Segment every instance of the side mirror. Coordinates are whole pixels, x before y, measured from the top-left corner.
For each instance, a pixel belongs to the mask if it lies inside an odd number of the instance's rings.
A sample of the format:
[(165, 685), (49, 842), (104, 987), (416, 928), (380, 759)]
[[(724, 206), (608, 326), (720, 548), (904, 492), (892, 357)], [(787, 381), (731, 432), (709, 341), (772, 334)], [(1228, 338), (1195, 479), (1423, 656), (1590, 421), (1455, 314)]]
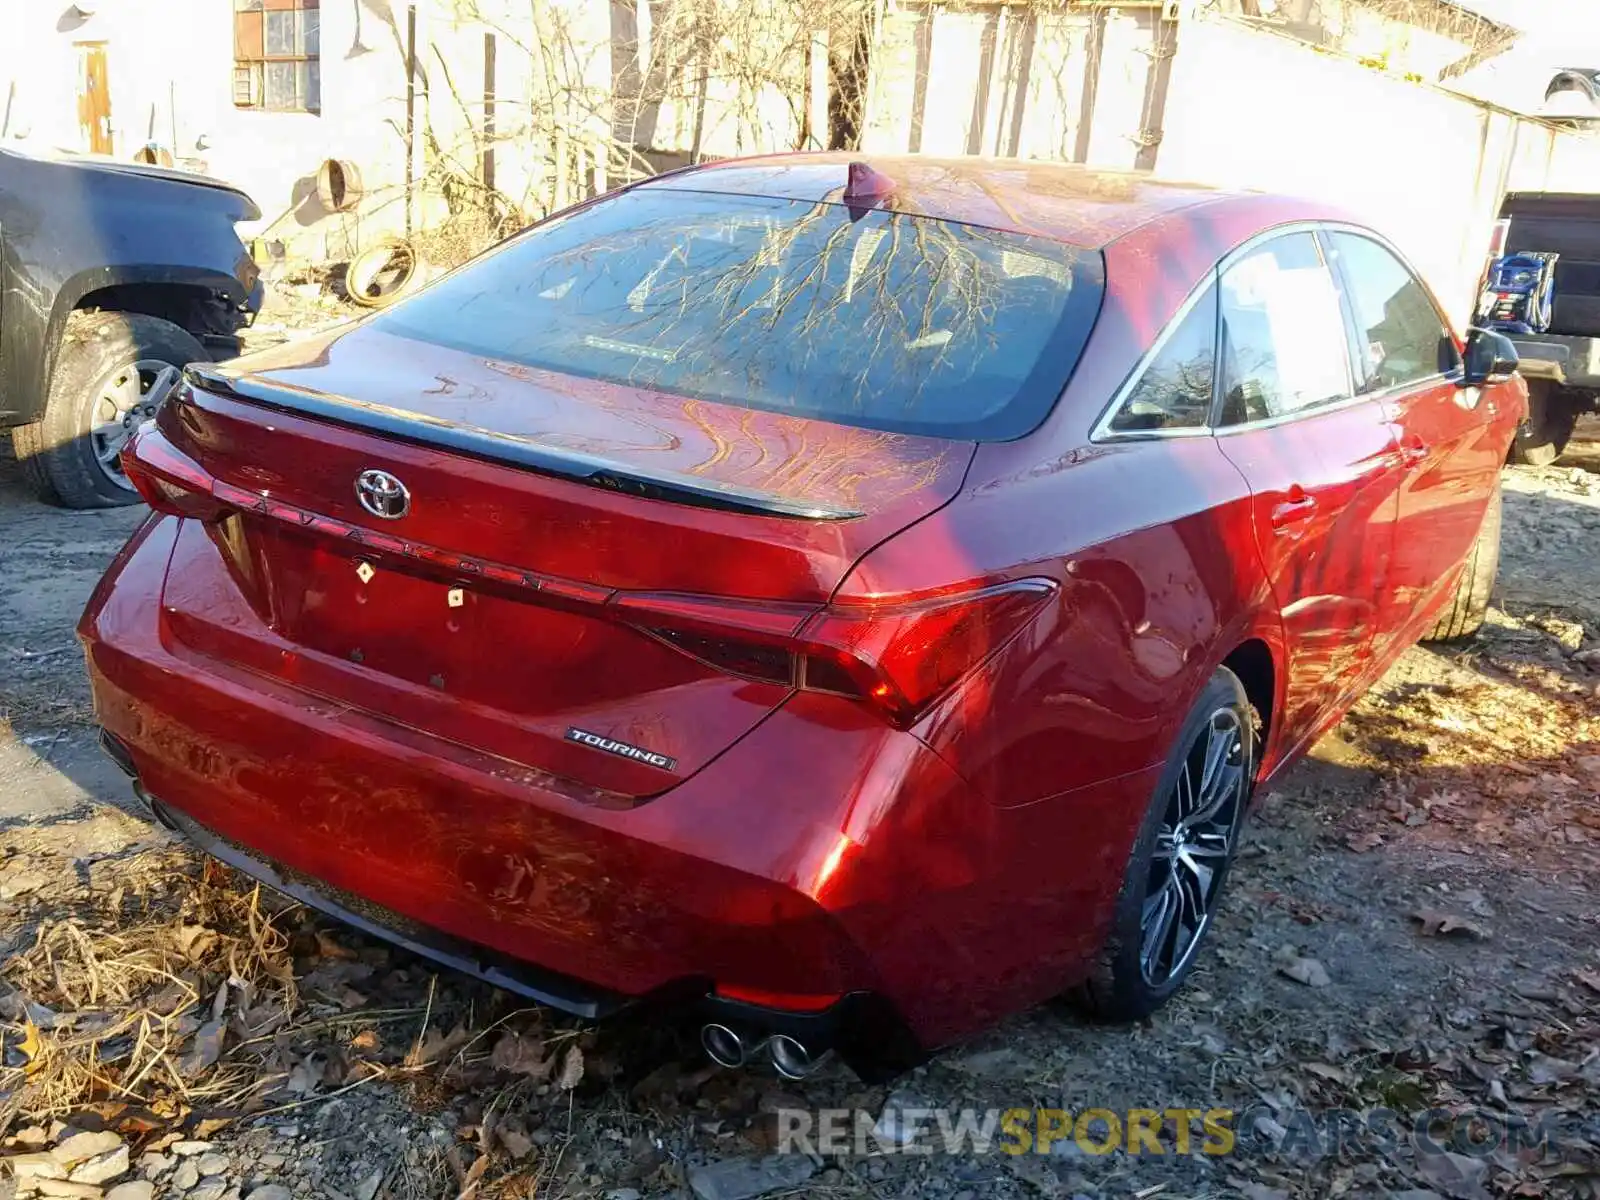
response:
[(1462, 387), (1479, 386), (1507, 381), (1518, 370), (1519, 356), (1513, 342), (1503, 334), (1480, 328), (1474, 328), (1469, 331), (1464, 348), (1464, 368), (1460, 383)]

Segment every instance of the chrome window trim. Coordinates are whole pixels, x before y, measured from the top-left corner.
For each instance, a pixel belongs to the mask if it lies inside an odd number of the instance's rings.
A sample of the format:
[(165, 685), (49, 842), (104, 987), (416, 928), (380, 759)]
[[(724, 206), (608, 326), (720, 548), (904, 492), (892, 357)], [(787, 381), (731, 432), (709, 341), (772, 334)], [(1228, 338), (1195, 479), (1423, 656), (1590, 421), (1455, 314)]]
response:
[(1219, 269), (1214, 266), (1190, 292), (1107, 404), (1090, 432), (1090, 444), (1132, 440), (1138, 441), (1180, 437), (1208, 436), (1212, 433), (1211, 412), (1215, 406), (1216, 383), (1217, 333), (1213, 330), (1213, 369), (1212, 402), (1208, 409), (1206, 420), (1199, 425), (1150, 430), (1113, 430), (1111, 425), (1131, 393), (1141, 384), (1146, 373), (1194, 308), (1219, 281)]
[[(1155, 359), (1211, 285), (1219, 286), (1222, 275), (1235, 263), (1269, 241), (1298, 233), (1311, 233), (1324, 266), (1338, 286), (1338, 273), (1326, 256), (1322, 235), (1337, 232), (1365, 238), (1386, 249), (1423, 288), (1440, 321), (1442, 332), (1455, 333), (1430, 286), (1405, 255), (1384, 236), (1368, 228), (1348, 222), (1309, 219), (1276, 226), (1256, 234), (1226, 253), (1194, 288), (1115, 393), (1091, 429), (1088, 441), (1092, 444), (1128, 441), (1150, 441), (1176, 437), (1221, 436), (1273, 427), (1325, 413), (1342, 411), (1359, 403), (1382, 402), (1400, 394), (1433, 386), (1459, 377), (1462, 367), (1421, 379), (1276, 416), (1233, 425), (1221, 425), (1218, 400), (1221, 323), (1219, 293), (1219, 315), (1213, 353), (1213, 403), (1206, 425), (1159, 430), (1123, 431), (1110, 429), (1110, 424)], [(1353, 393), (1355, 381), (1351, 375), (1350, 386)]]
[[(1450, 333), (1454, 339), (1456, 331), (1440, 304), (1433, 290), (1424, 277), (1398, 248), (1384, 236), (1372, 230), (1346, 222), (1322, 222), (1321, 227), (1326, 233), (1345, 233), (1371, 241), (1389, 252), (1422, 288), (1434, 310), (1443, 332)], [(1456, 356), (1462, 360), (1454, 370), (1437, 372), (1433, 375), (1365, 394), (1372, 397), (1383, 398), (1413, 388), (1436, 385), (1441, 380), (1459, 378), (1464, 370), (1464, 360), (1459, 347)]]
[(1364, 404), (1379, 404), (1378, 398), (1370, 394), (1361, 394), (1300, 409), (1295, 411), (1240, 424), (1212, 427), (1209, 431), (1212, 435), (1219, 438), (1271, 428), (1303, 420), (1313, 420), (1322, 415), (1342, 412)]

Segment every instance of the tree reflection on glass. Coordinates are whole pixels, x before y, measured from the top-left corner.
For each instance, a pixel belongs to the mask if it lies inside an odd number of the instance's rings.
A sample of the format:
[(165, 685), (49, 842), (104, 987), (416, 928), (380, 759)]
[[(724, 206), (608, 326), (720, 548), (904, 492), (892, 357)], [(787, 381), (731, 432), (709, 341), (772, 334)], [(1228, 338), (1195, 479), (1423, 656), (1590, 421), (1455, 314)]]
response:
[(922, 423), (969, 421), (1005, 406), (1028, 382), (1063, 321), (1078, 250), (1013, 234), (918, 216), (820, 203), (664, 189), (580, 211), (547, 225), (393, 311), (384, 321), (410, 334), (547, 369), (698, 398), (867, 423), (903, 416)]

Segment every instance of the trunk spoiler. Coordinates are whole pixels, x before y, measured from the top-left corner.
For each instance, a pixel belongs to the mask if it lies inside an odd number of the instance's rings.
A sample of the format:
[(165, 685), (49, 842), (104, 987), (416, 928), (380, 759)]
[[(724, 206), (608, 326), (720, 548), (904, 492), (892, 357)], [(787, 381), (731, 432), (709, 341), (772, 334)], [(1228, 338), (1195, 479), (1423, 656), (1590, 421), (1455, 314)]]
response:
[(847, 520), (864, 516), (864, 512), (667, 471), (648, 472), (610, 460), (370, 402), (332, 396), (302, 388), (227, 373), (202, 363), (187, 366), (184, 374), (190, 386), (209, 393), (343, 425), (365, 429), (404, 442), (449, 450), (643, 498), (759, 516), (786, 517), (817, 521)]

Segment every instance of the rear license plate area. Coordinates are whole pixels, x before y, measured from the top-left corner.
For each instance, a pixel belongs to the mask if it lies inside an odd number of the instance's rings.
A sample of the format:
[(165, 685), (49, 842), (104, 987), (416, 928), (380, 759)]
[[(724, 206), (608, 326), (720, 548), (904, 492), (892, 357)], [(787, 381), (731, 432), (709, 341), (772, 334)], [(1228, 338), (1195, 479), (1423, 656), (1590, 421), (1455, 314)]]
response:
[(299, 595), (285, 594), (280, 614), (283, 634), (298, 644), (411, 683), (457, 694), (469, 693), (480, 652), (480, 598), (458, 584), (397, 569), (370, 558), (302, 544), (298, 555), (306, 565)]

